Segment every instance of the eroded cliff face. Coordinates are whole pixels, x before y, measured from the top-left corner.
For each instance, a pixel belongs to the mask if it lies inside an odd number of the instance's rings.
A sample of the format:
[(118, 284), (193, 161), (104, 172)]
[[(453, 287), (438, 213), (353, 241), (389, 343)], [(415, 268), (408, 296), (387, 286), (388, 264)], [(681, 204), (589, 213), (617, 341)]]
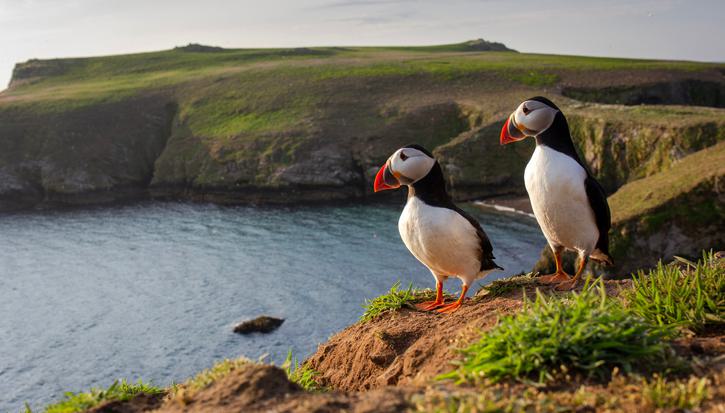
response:
[(698, 256), (702, 250), (719, 249), (725, 247), (725, 141), (686, 157), (667, 170), (626, 184), (609, 198), (612, 211), (613, 228), (611, 232), (611, 251), (620, 263), (611, 271), (626, 274), (639, 268), (651, 266), (657, 256), (669, 259), (674, 255)]
[(35, 112), (14, 108), (0, 108), (0, 208), (7, 209), (31, 206), (43, 202), (83, 203), (122, 199), (144, 192), (154, 173), (154, 162), (163, 150), (170, 134), (171, 121), (175, 111), (175, 104), (162, 94), (118, 102), (104, 103), (62, 112), (45, 112), (40, 116)]
[[(569, 124), (573, 140), (593, 173), (610, 194), (629, 181), (645, 177), (666, 170), (683, 157), (725, 140), (725, 110), (718, 109), (671, 106), (645, 106), (631, 107), (619, 105), (586, 104), (567, 102), (562, 107)], [(506, 194), (524, 194), (523, 171), (535, 145), (532, 139), (505, 146), (499, 146), (499, 133), (505, 118), (460, 135), (448, 143), (436, 148), (435, 153), (445, 170), (452, 190), (458, 199), (467, 199)]]
[[(369, 197), (375, 172), (397, 147), (416, 142), (432, 149), (445, 171), (451, 192), (458, 201), (502, 195), (524, 195), (523, 171), (533, 149), (533, 140), (500, 147), (498, 138), (504, 115), (452, 100), (382, 105), (385, 96), (376, 96), (367, 107), (354, 110), (349, 103), (322, 107), (319, 115), (306, 119), (304, 125), (279, 131), (261, 132), (247, 137), (224, 139), (206, 137), (194, 132), (189, 119), (179, 114), (178, 104), (171, 95), (159, 93), (61, 111), (35, 112), (26, 108), (4, 108), (0, 110), (0, 177), (0, 197), (4, 209), (30, 206), (43, 202), (83, 203), (116, 200), (131, 196), (148, 196), (202, 199), (219, 202), (311, 202)], [(564, 100), (564, 108), (575, 140), (589, 166), (610, 194), (629, 181), (663, 171), (685, 156), (725, 139), (725, 110), (684, 107), (634, 107), (582, 104)]]
[(252, 139), (237, 139), (226, 142), (195, 135), (184, 120), (179, 118), (174, 122), (172, 136), (165, 150), (156, 162), (155, 173), (150, 186), (153, 196), (187, 196), (216, 200), (222, 202), (278, 202), (319, 201), (361, 198), (371, 193), (374, 176), (380, 166), (396, 148), (416, 141), (433, 148), (470, 127), (468, 121), (457, 104), (453, 102), (440, 102), (408, 108), (395, 108), (393, 114), (382, 114), (370, 120), (371, 110), (341, 114), (342, 118), (330, 115), (308, 120), (306, 126), (285, 131), (261, 134)]

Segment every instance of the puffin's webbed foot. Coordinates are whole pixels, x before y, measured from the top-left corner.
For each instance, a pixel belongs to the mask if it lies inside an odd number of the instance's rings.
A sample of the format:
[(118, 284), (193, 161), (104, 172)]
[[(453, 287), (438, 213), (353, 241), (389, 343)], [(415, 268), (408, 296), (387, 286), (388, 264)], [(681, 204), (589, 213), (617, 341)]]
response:
[(569, 291), (575, 288), (579, 280), (575, 279), (571, 279), (571, 280), (564, 281), (559, 283), (555, 288), (555, 290), (560, 291)]
[(436, 311), (440, 313), (451, 313), (455, 311), (460, 308), (462, 304), (462, 300), (458, 300), (454, 302), (443, 306), (443, 307), (437, 309)]
[(430, 311), (443, 306), (445, 305), (445, 302), (441, 300), (442, 301), (433, 300), (435, 301), (430, 301), (419, 303), (415, 305), (415, 308), (422, 311)]
[(464, 299), (469, 288), (467, 285), (463, 285), (461, 293), (459, 299), (454, 302), (450, 304), (445, 305), (442, 307), (435, 310), (440, 313), (450, 313), (455, 311), (460, 308)]
[(444, 301), (443, 290), (443, 285), (441, 281), (437, 279), (436, 284), (436, 299), (432, 301), (423, 302), (415, 305), (416, 309), (424, 311), (429, 311), (440, 307), (445, 305)]
[(541, 283), (546, 284), (561, 283), (566, 282), (570, 280), (570, 276), (564, 271), (559, 271), (561, 272), (556, 272), (552, 274), (538, 277), (536, 280)]
[(555, 288), (556, 290), (561, 291), (566, 291), (571, 290), (575, 288), (583, 273), (588, 260), (586, 256), (581, 256), (580, 259), (579, 266), (577, 272), (574, 277), (570, 280), (559, 283)]

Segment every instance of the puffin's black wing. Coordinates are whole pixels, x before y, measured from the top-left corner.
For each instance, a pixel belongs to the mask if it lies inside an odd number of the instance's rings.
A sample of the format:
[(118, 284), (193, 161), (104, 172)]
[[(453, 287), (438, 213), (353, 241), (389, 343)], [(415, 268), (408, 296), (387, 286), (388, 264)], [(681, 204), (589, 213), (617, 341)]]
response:
[(611, 259), (608, 248), (609, 246), (608, 237), (608, 233), (611, 227), (611, 215), (605, 192), (601, 185), (589, 174), (585, 180), (585, 189), (590, 204), (594, 212), (596, 224), (599, 231), (599, 237), (596, 248), (608, 257), (611, 265)]
[(473, 217), (458, 207), (453, 205), (452, 209), (466, 219), (476, 230), (479, 239), (481, 251), (481, 256), (480, 258), (481, 264), (480, 271), (498, 269), (503, 270), (503, 268), (499, 266), (494, 262), (493, 248), (489, 239), (477, 220)]

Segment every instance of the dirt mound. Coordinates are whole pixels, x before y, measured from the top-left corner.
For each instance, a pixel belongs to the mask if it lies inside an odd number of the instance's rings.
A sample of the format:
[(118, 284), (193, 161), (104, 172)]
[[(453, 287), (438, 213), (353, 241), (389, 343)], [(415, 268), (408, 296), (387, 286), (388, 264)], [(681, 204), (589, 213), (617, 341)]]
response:
[(167, 412), (215, 412), (223, 409), (238, 411), (245, 411), (256, 404), (300, 391), (299, 387), (289, 381), (284, 371), (276, 367), (268, 365), (256, 365), (232, 371), (225, 377), (190, 397), (172, 398), (158, 411)]
[(327, 343), (321, 345), (309, 361), (311, 367), (322, 375), (318, 378), (322, 385), (345, 391), (360, 391), (392, 385), (423, 385), (437, 375), (450, 369), (450, 361), (456, 357), (456, 347), (471, 340), (479, 331), (488, 329), (495, 325), (500, 315), (509, 314), (521, 308), (523, 302), (519, 290), (507, 296), (490, 299), (477, 297), (454, 313), (444, 315), (407, 309), (384, 315), (370, 322), (354, 324), (331, 338)]
[(157, 412), (162, 413), (197, 412), (288, 412), (292, 413), (315, 412), (319, 413), (344, 411), (360, 413), (385, 412), (401, 412), (408, 406), (406, 389), (390, 388), (363, 394), (347, 394), (338, 392), (318, 393), (305, 392), (288, 380), (284, 371), (276, 367), (267, 365), (250, 365), (245, 368), (236, 370), (207, 388), (187, 397), (169, 399)]
[(156, 409), (162, 404), (164, 396), (163, 394), (150, 395), (148, 394), (140, 394), (130, 400), (124, 401), (117, 400), (105, 403), (91, 409), (86, 413), (134, 413), (151, 411)]

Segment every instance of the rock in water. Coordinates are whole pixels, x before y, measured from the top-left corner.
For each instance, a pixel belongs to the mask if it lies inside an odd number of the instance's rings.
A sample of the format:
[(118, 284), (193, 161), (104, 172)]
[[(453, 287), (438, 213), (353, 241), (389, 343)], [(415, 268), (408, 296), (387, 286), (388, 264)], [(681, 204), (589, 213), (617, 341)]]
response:
[(254, 319), (241, 322), (234, 327), (234, 332), (240, 334), (248, 334), (256, 332), (263, 333), (268, 333), (277, 329), (284, 321), (284, 319), (266, 316), (260, 316)]

